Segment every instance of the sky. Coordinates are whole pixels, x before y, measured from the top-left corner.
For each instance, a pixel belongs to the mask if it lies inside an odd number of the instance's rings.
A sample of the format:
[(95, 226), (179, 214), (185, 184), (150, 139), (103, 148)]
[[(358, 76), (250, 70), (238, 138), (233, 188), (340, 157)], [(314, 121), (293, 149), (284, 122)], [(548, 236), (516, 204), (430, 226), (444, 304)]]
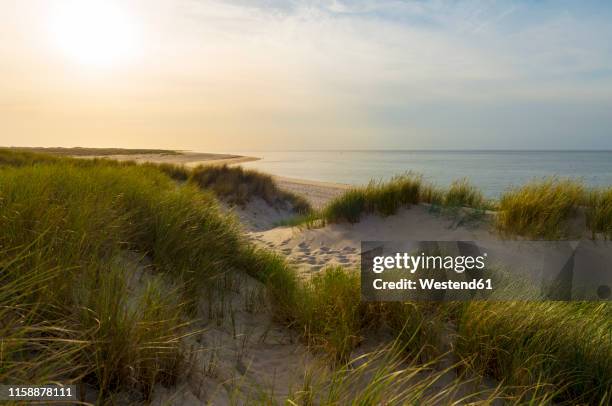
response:
[(498, 1), (336, 0), (332, 1), (230, 0), (0, 0), (0, 146), (60, 146), (162, 148), (219, 152), (296, 149), (612, 149), (612, 1)]

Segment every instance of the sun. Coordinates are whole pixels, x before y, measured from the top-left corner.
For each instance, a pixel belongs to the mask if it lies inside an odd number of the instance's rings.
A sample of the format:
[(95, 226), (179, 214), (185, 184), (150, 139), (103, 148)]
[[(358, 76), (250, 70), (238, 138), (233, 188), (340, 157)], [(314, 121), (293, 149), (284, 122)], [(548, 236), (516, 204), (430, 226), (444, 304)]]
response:
[(138, 49), (136, 28), (126, 12), (110, 0), (77, 0), (73, 1), (64, 1), (53, 10), (51, 22), (51, 32), (54, 43), (69, 59), (80, 64), (95, 67), (108, 67), (127, 62), (134, 57)]

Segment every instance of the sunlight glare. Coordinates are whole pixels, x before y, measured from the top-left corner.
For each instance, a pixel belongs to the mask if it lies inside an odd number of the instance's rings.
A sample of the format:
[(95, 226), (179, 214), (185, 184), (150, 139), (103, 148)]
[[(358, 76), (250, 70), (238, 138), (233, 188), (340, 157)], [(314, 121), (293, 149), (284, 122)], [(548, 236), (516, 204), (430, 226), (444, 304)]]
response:
[(51, 22), (52, 35), (55, 43), (63, 52), (70, 59), (81, 64), (96, 67), (106, 67), (124, 63), (134, 56), (137, 49), (137, 37), (134, 22), (129, 19), (125, 11), (109, 0), (79, 0), (62, 2), (61, 6), (57, 7)]

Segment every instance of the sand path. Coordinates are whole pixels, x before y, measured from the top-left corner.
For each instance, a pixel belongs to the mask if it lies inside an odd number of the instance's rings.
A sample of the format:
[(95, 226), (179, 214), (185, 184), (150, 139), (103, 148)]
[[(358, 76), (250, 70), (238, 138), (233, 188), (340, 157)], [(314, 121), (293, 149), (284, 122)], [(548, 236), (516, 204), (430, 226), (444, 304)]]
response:
[(344, 223), (332, 224), (322, 228), (309, 229), (304, 227), (276, 227), (265, 231), (253, 232), (249, 234), (256, 243), (285, 255), (290, 262), (298, 266), (302, 272), (309, 273), (315, 272), (327, 266), (338, 265), (351, 268), (360, 266), (360, 241), (447, 241), (468, 240), (479, 241), (496, 239), (485, 223), (476, 224), (472, 223), (460, 225), (456, 217), (444, 216), (431, 213), (429, 207), (422, 205), (416, 205), (409, 208), (401, 209), (396, 215), (385, 217), (374, 215), (364, 216), (360, 222), (355, 224)]

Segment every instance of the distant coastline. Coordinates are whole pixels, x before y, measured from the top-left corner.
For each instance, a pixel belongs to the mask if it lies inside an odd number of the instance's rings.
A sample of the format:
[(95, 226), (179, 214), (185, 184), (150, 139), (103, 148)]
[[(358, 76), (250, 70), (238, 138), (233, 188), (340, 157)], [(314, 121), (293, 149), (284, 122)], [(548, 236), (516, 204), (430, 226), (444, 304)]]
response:
[(608, 186), (612, 184), (612, 151), (544, 151), (540, 150), (518, 151), (505, 150), (489, 151), (396, 150), (312, 151), (263, 151), (241, 152), (247, 155), (260, 156), (261, 160), (245, 163), (245, 167), (259, 170), (276, 176), (354, 185), (362, 185), (372, 181), (386, 181), (397, 175), (409, 172), (421, 174), (428, 181), (445, 188), (455, 180), (465, 178), (482, 190), (487, 197), (496, 198), (510, 187), (523, 185), (531, 180), (554, 176), (563, 178), (567, 177), (582, 181), (589, 186)]

